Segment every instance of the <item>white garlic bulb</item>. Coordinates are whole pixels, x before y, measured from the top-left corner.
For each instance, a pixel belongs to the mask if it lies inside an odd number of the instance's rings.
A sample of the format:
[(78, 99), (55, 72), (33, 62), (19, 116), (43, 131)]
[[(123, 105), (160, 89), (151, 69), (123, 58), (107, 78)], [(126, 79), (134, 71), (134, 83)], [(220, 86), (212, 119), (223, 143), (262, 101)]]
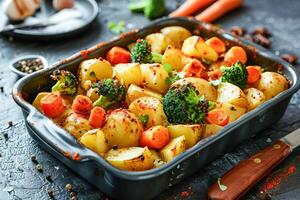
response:
[(61, 10), (67, 8), (72, 8), (74, 5), (74, 0), (53, 0), (53, 7), (57, 10)]
[(39, 7), (41, 2), (41, 0), (5, 0), (4, 4), (3, 2), (3, 7), (4, 11), (9, 18), (14, 21), (24, 20), (26, 17), (34, 15), (34, 14)]

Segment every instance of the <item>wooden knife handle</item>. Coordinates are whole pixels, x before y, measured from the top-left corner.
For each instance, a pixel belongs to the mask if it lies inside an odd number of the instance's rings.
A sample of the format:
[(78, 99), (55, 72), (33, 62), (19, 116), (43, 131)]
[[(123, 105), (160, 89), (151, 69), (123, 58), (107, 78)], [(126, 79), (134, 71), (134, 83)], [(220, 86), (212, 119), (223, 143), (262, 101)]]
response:
[(285, 158), (290, 154), (292, 150), (290, 146), (282, 141), (279, 140), (272, 145), (268, 147), (251, 157), (246, 160), (241, 162), (236, 166), (229, 171), (210, 188), (208, 192), (208, 199), (213, 200), (233, 200), (241, 198), (250, 188), (268, 173)]

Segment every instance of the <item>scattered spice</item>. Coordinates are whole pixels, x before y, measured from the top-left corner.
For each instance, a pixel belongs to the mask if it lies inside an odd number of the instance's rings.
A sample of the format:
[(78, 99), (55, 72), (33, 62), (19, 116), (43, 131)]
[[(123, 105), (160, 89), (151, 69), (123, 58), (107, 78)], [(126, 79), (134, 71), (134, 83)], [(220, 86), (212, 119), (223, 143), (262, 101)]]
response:
[(66, 188), (68, 192), (71, 192), (73, 188), (71, 184), (66, 184)]
[(72, 191), (71, 193), (70, 191), (70, 197), (77, 196), (77, 194), (76, 193)]
[(269, 39), (265, 36), (261, 34), (258, 34), (253, 36), (253, 41), (258, 44), (262, 46), (267, 48), (267, 47), (271, 46), (269, 45), (271, 44)]
[(48, 196), (52, 199), (54, 199), (54, 192), (51, 190), (48, 191)]
[(52, 182), (53, 182), (53, 181), (50, 175), (47, 175), (46, 178), (47, 181)]
[(36, 167), (37, 171), (42, 172), (43, 172), (43, 168), (41, 164), (37, 164)]
[(271, 35), (268, 29), (264, 27), (256, 27), (252, 32), (253, 35), (262, 35), (266, 37), (270, 37)]
[(290, 166), (281, 172), (277, 173), (274, 175), (269, 175), (266, 180), (265, 184), (263, 185), (261, 190), (264, 192), (266, 192), (275, 188), (281, 183), (283, 179), (286, 180), (288, 176), (292, 175), (296, 170), (295, 166), (293, 165)]
[(296, 55), (292, 54), (284, 54), (280, 57), (291, 64), (296, 64), (297, 63), (297, 59), (298, 59)]
[(73, 196), (72, 198), (71, 196), (71, 200), (77, 200), (78, 199), (77, 196)]
[(8, 134), (6, 133), (3, 134), (5, 141), (8, 141), (9, 137), (8, 139)]
[(39, 58), (29, 58), (31, 59), (27, 59), (19, 61), (15, 63), (16, 68), (20, 71), (29, 74), (38, 71), (44, 68), (44, 66), (41, 59)]
[(37, 164), (38, 162), (34, 153), (32, 156), (31, 154), (31, 161)]
[(13, 126), (13, 122), (11, 121), (9, 121), (8, 124), (9, 127), (12, 127)]
[(2, 86), (0, 86), (0, 92), (3, 93), (4, 93), (4, 87)]
[(246, 33), (245, 29), (239, 26), (233, 26), (230, 31), (231, 33), (237, 36), (244, 36), (245, 32)]

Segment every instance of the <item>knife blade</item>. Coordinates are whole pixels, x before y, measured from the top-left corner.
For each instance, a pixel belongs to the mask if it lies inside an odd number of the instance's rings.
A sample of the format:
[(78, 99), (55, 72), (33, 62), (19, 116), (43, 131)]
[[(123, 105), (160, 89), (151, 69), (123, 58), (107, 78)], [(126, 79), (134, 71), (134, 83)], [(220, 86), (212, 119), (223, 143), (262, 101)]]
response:
[(218, 179), (218, 182), (212, 185), (208, 191), (208, 199), (215, 200), (228, 200), (239, 199), (261, 179), (271, 171), (275, 167), (280, 163), (296, 148), (300, 145), (300, 128), (299, 128), (280, 139), (271, 145), (260, 151), (246, 160), (242, 161), (226, 173), (223, 177)]

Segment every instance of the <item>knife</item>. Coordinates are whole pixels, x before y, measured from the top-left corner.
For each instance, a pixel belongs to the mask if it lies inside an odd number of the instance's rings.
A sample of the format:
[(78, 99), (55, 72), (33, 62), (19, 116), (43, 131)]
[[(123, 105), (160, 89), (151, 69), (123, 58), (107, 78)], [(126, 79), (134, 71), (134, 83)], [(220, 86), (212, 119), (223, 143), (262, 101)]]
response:
[(218, 179), (218, 182), (212, 185), (208, 192), (208, 199), (213, 200), (232, 200), (239, 199), (253, 186), (262, 178), (266, 175), (276, 166), (288, 156), (296, 147), (300, 146), (300, 128), (280, 139), (273, 144), (262, 150), (256, 154), (252, 156), (246, 160), (242, 161), (237, 165), (227, 172), (223, 177)]

